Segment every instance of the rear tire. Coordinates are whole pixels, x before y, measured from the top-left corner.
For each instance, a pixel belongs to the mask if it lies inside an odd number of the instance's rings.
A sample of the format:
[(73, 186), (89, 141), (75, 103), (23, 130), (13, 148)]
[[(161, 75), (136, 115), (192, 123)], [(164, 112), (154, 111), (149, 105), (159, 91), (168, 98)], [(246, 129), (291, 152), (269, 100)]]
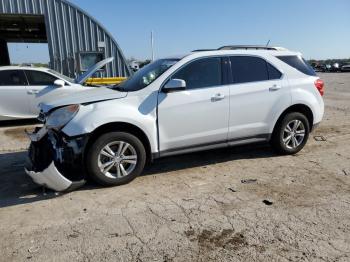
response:
[(287, 155), (291, 154), (295, 154), (302, 150), (307, 142), (309, 136), (310, 130), (310, 125), (308, 120), (306, 116), (301, 113), (297, 112), (293, 112), (287, 114), (278, 122), (272, 135), (271, 142), (272, 147), (277, 153)]
[(142, 173), (146, 162), (146, 153), (145, 148), (141, 141), (135, 136), (129, 133), (121, 132), (110, 132), (101, 136), (92, 144), (88, 150), (86, 160), (86, 168), (89, 175), (94, 181), (104, 186), (116, 186), (129, 183)]

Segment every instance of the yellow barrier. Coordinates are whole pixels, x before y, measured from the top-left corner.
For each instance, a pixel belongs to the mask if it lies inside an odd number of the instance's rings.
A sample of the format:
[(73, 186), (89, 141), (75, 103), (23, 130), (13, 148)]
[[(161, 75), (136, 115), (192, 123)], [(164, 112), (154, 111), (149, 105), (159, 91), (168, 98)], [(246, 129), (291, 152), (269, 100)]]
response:
[(112, 78), (89, 78), (86, 82), (86, 84), (91, 85), (109, 85), (118, 84), (126, 80), (128, 78), (122, 77), (116, 77)]

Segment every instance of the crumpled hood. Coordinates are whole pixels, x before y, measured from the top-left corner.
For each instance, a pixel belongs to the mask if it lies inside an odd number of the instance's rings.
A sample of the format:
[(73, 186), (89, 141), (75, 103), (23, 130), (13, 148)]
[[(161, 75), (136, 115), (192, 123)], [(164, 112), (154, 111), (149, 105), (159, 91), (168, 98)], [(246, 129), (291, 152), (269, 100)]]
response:
[(110, 100), (118, 99), (126, 97), (128, 93), (126, 92), (122, 92), (103, 87), (99, 87), (101, 88), (83, 89), (80, 91), (56, 97), (54, 99), (43, 101), (39, 106), (42, 112), (46, 113), (50, 111), (55, 108), (64, 106), (68, 105), (77, 104), (91, 103), (103, 101)]

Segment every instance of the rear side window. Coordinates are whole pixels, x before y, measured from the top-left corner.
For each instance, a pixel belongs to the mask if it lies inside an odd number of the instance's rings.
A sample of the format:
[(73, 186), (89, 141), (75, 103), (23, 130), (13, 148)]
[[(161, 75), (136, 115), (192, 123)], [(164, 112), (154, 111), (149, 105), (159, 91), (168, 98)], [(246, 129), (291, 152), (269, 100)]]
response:
[(0, 86), (22, 86), (27, 85), (26, 79), (24, 74), (22, 70), (7, 70), (3, 71), (0, 71)]
[(231, 67), (234, 83), (246, 83), (260, 81), (264, 81), (269, 80), (269, 76), (266, 61), (262, 59), (257, 57), (241, 56), (234, 56), (230, 57), (231, 63)]
[(277, 58), (281, 60), (290, 66), (307, 75), (312, 76), (316, 76), (316, 74), (314, 70), (312, 68), (302, 57), (298, 56), (277, 56)]
[(187, 89), (195, 89), (222, 85), (222, 75), (221, 62), (221, 58), (205, 58), (203, 59), (197, 60), (187, 65), (172, 76), (172, 79), (181, 79), (186, 81)]
[(269, 76), (269, 80), (277, 80), (281, 78), (282, 74), (282, 73), (269, 63), (267, 63), (268, 72)]
[(54, 85), (54, 81), (58, 79), (58, 78), (44, 72), (28, 70), (26, 72), (27, 78), (28, 76), (29, 85), (38, 86), (45, 86)]

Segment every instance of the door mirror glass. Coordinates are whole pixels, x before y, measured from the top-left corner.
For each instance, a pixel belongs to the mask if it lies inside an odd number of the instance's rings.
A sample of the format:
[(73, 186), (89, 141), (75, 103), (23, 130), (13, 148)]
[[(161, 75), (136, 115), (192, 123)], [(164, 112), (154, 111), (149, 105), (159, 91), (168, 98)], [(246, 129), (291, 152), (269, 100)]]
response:
[(62, 80), (58, 79), (54, 81), (54, 86), (60, 88), (65, 86), (65, 82)]
[(172, 79), (168, 81), (163, 88), (163, 91), (166, 93), (176, 91), (185, 90), (186, 88), (186, 81), (185, 81), (181, 79)]

